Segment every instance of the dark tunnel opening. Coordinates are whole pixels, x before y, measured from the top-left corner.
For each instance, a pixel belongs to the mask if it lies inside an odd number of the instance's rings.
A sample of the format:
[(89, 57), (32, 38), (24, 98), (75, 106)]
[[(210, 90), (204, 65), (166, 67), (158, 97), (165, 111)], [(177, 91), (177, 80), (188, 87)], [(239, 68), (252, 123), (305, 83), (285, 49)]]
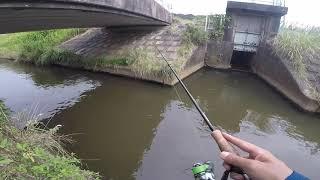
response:
[(238, 51), (233, 51), (233, 53), (231, 61), (231, 67), (234, 69), (246, 70), (250, 70), (250, 64), (255, 54), (255, 53), (250, 52)]

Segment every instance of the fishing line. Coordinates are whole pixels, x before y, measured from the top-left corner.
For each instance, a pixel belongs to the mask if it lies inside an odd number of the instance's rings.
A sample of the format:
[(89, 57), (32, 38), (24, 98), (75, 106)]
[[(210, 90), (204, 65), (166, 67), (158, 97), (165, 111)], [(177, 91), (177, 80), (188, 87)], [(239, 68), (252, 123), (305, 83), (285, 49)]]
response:
[[(166, 58), (156, 45), (154, 45), (157, 50), (161, 56), (162, 58), (166, 63), (169, 68), (172, 72), (183, 88), (192, 102), (193, 103), (207, 125), (211, 132), (212, 132), (217, 129), (212, 125), (212, 124), (206, 115), (196, 101), (185, 85), (176, 72), (170, 64)], [(221, 179), (222, 180), (227, 180), (231, 172), (236, 172), (234, 173), (241, 174), (244, 178), (245, 179), (249, 179), (243, 171), (243, 170), (237, 167), (231, 166), (231, 169), (225, 171)]]
[(214, 127), (208, 118), (202, 110), (196, 101), (187, 88), (183, 82), (179, 77), (175, 70), (174, 70), (168, 61), (164, 56), (160, 50), (159, 50), (157, 46), (155, 46), (157, 50), (170, 69), (173, 73), (174, 75), (182, 86), (184, 90), (187, 94), (189, 98), (190, 98), (192, 102), (195, 106), (198, 111), (211, 131), (214, 131), (215, 129)]
[(175, 86), (174, 85), (174, 89), (177, 96), (180, 101), (181, 103), (182, 101), (182, 100)]

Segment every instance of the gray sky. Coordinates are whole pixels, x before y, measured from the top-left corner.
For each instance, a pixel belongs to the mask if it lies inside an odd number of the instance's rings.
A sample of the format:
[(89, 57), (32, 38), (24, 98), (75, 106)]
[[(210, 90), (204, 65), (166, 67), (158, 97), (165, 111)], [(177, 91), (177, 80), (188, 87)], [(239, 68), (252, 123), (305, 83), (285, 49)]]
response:
[[(315, 0), (286, 0), (286, 4), (289, 9), (288, 15), (286, 17), (287, 22), (291, 24), (305, 25), (320, 26), (320, 10), (319, 8), (320, 2)], [(193, 14), (208, 14), (225, 13), (226, 5), (228, 0), (168, 0), (172, 5), (174, 13)]]

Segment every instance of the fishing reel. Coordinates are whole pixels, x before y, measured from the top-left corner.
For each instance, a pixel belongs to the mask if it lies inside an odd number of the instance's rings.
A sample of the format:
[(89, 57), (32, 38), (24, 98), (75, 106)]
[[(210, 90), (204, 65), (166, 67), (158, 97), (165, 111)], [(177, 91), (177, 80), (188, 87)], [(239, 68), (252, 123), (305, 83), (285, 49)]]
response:
[(214, 164), (210, 161), (208, 161), (204, 163), (197, 163), (193, 165), (192, 172), (194, 176), (195, 180), (215, 180), (214, 169)]

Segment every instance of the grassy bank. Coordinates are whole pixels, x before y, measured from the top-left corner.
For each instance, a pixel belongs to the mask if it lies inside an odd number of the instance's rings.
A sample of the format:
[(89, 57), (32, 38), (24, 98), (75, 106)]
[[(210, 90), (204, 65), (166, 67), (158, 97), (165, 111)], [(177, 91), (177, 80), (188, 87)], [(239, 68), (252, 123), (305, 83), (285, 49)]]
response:
[[(231, 18), (227, 16), (224, 14), (213, 14), (208, 16), (207, 33), (207, 39), (213, 40), (216, 41), (222, 41), (223, 39), (225, 27), (229, 25)], [(185, 24), (192, 24), (201, 29), (205, 26), (206, 20), (207, 17), (203, 15), (191, 15), (175, 14), (175, 19), (176, 19)]]
[(299, 27), (289, 26), (290, 27), (283, 28), (272, 44), (274, 48), (275, 53), (283, 59), (287, 60), (290, 65), (291, 65), (293, 69), (293, 73), (302, 81), (307, 85), (310, 90), (312, 97), (320, 101), (320, 94), (308, 79), (307, 66), (312, 62), (320, 62), (320, 28), (311, 28), (307, 27), (303, 28)]
[[(106, 68), (111, 68), (115, 69), (124, 67), (129, 69), (135, 73), (140, 76), (152, 76), (157, 77), (163, 79), (169, 79), (173, 77), (172, 73), (169, 69), (165, 62), (159, 57), (161, 57), (156, 48), (151, 49), (135, 48), (127, 48), (120, 50), (112, 55), (107, 56), (93, 57), (83, 57), (75, 54), (71, 52), (59, 49), (56, 48), (42, 56), (43, 58), (39, 64), (45, 65), (46, 64), (62, 64), (66, 66), (76, 67), (96, 71), (102, 70)], [(186, 63), (191, 56), (195, 48), (204, 44), (207, 40), (207, 34), (200, 28), (191, 23), (192, 24), (185, 24), (186, 28), (181, 37), (182, 41), (177, 53), (177, 59), (171, 62), (174, 69), (178, 72), (182, 71)], [(174, 24), (170, 29), (169, 27), (166, 33), (170, 34), (174, 34), (175, 29), (178, 24)]]
[(275, 40), (273, 44), (275, 48), (276, 52), (279, 56), (289, 60), (301, 78), (305, 78), (306, 74), (306, 64), (311, 60), (316, 61), (320, 61), (320, 29), (316, 28), (306, 28), (292, 27), (288, 27), (281, 30), (281, 31)]
[(122, 50), (117, 53), (111, 56), (89, 57), (84, 57), (73, 53), (69, 51), (59, 49), (55, 49), (47, 53), (42, 61), (41, 65), (58, 64), (65, 66), (95, 71), (102, 71), (106, 68), (111, 68), (116, 69), (125, 67), (131, 70), (137, 74), (141, 76), (147, 75), (146, 74), (164, 78), (169, 78), (168, 69), (166, 65), (163, 61), (158, 61), (154, 52), (146, 50), (139, 48), (131, 48), (129, 49)]
[[(66, 50), (59, 49), (57, 46), (63, 42), (83, 32), (81, 29), (64, 29), (62, 30), (56, 30), (33, 32), (19, 33), (4, 35), (0, 36), (0, 57), (7, 57), (15, 59), (18, 61), (32, 63), (36, 65), (48, 65), (55, 64), (85, 69), (95, 71), (102, 71), (106, 68), (118, 69), (119, 68), (128, 68), (136, 74), (142, 77), (150, 75), (161, 79), (168, 79), (172, 78), (172, 75), (164, 61), (159, 58), (159, 53), (155, 48), (150, 50), (139, 48), (125, 48), (117, 52), (107, 56), (93, 57), (83, 57)], [(194, 21), (184, 21), (180, 19), (175, 21), (169, 29), (164, 33), (173, 34), (179, 25), (183, 24), (187, 27), (184, 32), (180, 34), (182, 41), (180, 48), (178, 50), (177, 59), (171, 63), (178, 73), (183, 69), (186, 63), (191, 56), (195, 48), (203, 44), (207, 41), (207, 35), (202, 26), (197, 26)]]
[(56, 46), (69, 39), (85, 31), (85, 29), (61, 29), (57, 30), (53, 30), (32, 32), (15, 33), (11, 34), (5, 34), (0, 36), (0, 57), (6, 57), (19, 60), (33, 63), (38, 64), (42, 64), (45, 58), (46, 54), (52, 51)]
[(82, 170), (80, 160), (73, 155), (65, 151), (61, 144), (67, 140), (65, 136), (61, 136), (55, 133), (59, 127), (49, 130), (38, 129), (35, 125), (30, 125), (24, 130), (17, 129), (10, 124), (8, 118), (8, 112), (0, 101), (0, 179), (98, 179), (100, 178), (98, 174), (87, 170)]

